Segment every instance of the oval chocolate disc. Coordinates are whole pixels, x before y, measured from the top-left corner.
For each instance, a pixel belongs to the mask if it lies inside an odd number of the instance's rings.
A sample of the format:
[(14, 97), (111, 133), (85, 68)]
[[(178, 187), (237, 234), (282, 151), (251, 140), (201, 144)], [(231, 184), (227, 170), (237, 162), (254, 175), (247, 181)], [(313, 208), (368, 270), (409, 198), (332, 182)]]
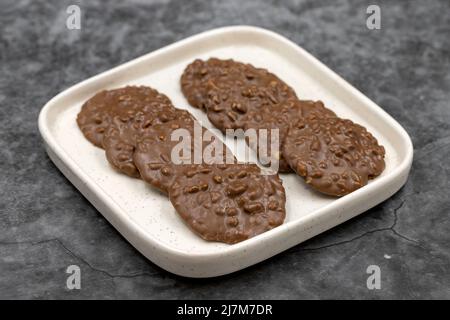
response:
[[(188, 164), (217, 163), (223, 163), (227, 162), (227, 156), (229, 163), (234, 163), (235, 159), (230, 150), (215, 136), (205, 128), (200, 125), (190, 113), (184, 110), (179, 110), (175, 119), (150, 127), (139, 140), (134, 155), (134, 162), (140, 173), (143, 180), (149, 183), (164, 192), (168, 192), (168, 190), (184, 165)], [(197, 132), (195, 132), (195, 124), (198, 127)], [(209, 138), (205, 137), (207, 132), (209, 133)]]
[(235, 164), (233, 165), (201, 165), (185, 167), (169, 189), (169, 198), (178, 213), (194, 232), (206, 240), (223, 242), (231, 244), (242, 241), (272, 229), (282, 224), (285, 218), (285, 191), (280, 178), (276, 175), (263, 175), (255, 164)]

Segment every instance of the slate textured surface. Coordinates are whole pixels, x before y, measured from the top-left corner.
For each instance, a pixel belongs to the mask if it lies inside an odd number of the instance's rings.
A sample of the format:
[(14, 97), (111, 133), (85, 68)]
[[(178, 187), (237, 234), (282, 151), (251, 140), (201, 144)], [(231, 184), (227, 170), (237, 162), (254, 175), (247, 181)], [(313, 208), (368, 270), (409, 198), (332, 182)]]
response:
[[(379, 298), (450, 298), (450, 198), (450, 1), (338, 1), (260, 1), (197, 1), (59, 1), (1, 0), (0, 5), (0, 298), (170, 298), (308, 298)], [(366, 213), (307, 242), (246, 270), (220, 278), (201, 280), (187, 279), (169, 274), (148, 261), (129, 245), (62, 175), (46, 156), (37, 128), (38, 113), (45, 102), (62, 90), (84, 79), (153, 50), (202, 31), (231, 24), (250, 24), (274, 30), (300, 44), (375, 101), (402, 124), (413, 138), (415, 157), (409, 182), (398, 194)], [(82, 11), (82, 29), (74, 32), (66, 28), (66, 7), (71, 4), (79, 4)], [(66, 267), (72, 264), (80, 265), (82, 274), (82, 289), (70, 291), (66, 287)], [(381, 30), (373, 31), (366, 28), (366, 9), (369, 4), (381, 5)], [(381, 267), (381, 290), (368, 290), (366, 269), (371, 263)]]

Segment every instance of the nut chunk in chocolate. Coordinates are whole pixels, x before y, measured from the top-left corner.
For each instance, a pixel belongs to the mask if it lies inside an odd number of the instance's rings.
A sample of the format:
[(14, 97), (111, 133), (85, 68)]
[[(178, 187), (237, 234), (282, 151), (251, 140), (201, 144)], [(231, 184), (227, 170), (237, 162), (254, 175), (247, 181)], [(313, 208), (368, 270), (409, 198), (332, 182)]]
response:
[(186, 166), (169, 189), (169, 198), (178, 213), (194, 232), (206, 240), (223, 242), (231, 244), (239, 242), (267, 231), (282, 224), (285, 217), (285, 192), (280, 179), (277, 175), (263, 175), (255, 164), (236, 164), (232, 165), (200, 165)]

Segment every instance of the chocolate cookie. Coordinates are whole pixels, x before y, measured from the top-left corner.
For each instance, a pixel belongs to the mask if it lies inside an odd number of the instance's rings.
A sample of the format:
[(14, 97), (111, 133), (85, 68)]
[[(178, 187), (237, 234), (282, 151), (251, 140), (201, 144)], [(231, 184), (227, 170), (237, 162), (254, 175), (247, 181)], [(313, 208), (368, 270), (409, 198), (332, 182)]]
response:
[(235, 76), (241, 74), (241, 70), (242, 64), (229, 59), (227, 60), (223, 60), (215, 58), (211, 58), (206, 61), (197, 59), (186, 67), (180, 79), (181, 87), (183, 94), (191, 105), (197, 108), (204, 109), (206, 108), (205, 103), (207, 96), (207, 84), (210, 79), (216, 80), (225, 79), (231, 74)]
[(350, 121), (336, 117), (324, 117), (314, 113), (301, 119), (290, 128), (283, 145), (283, 154), (293, 170), (305, 179), (306, 183), (322, 193), (335, 196), (343, 196), (367, 184), (368, 180), (381, 174), (385, 167), (384, 158), (385, 152), (384, 147), (379, 145), (376, 139), (363, 127)]
[(141, 87), (127, 86), (127, 87), (111, 90), (105, 90), (98, 93), (84, 103), (80, 112), (77, 117), (77, 123), (86, 138), (96, 146), (103, 148), (103, 136), (115, 116), (127, 118), (146, 108), (150, 105), (159, 104), (168, 106), (172, 105), (170, 100), (166, 96), (151, 88), (142, 86)]
[(143, 136), (147, 135), (147, 132), (151, 126), (164, 123), (177, 118), (180, 114), (180, 110), (168, 105), (157, 102), (152, 102), (147, 107), (128, 117), (118, 116), (113, 117), (112, 122), (106, 130), (104, 134), (103, 144), (106, 156), (111, 165), (123, 173), (136, 178), (140, 177), (140, 174), (134, 163), (133, 156), (138, 140)]
[(248, 113), (257, 112), (262, 106), (272, 106), (283, 103), (290, 98), (296, 98), (295, 92), (280, 79), (265, 69), (257, 68), (249, 64), (245, 64), (231, 60), (221, 60), (212, 58), (206, 61), (197, 60), (187, 67), (181, 78), (182, 91), (192, 105), (206, 109), (209, 120), (219, 129), (225, 133), (226, 129), (243, 129), (245, 124), (244, 119)]
[[(258, 157), (263, 164), (267, 164), (271, 163), (271, 158), (279, 161), (279, 167), (278, 171), (281, 173), (288, 173), (292, 171), (282, 152), (282, 146), (291, 124), (296, 123), (300, 118), (305, 117), (314, 113), (319, 113), (325, 117), (335, 116), (334, 112), (326, 108), (321, 101), (317, 101), (290, 99), (286, 103), (278, 104), (274, 106), (264, 106), (257, 111), (248, 113), (244, 119), (246, 132), (250, 133), (249, 129), (254, 129), (258, 139), (245, 139), (250, 147), (258, 152)], [(278, 141), (279, 149), (272, 152), (271, 147), (272, 130), (278, 130)]]
[[(205, 128), (200, 125), (190, 113), (184, 110), (179, 110), (175, 119), (149, 127), (139, 141), (133, 156), (133, 160), (141, 175), (142, 179), (166, 193), (174, 180), (179, 174), (179, 170), (182, 170), (183, 164), (222, 163), (227, 163), (226, 155), (228, 158), (228, 163), (234, 163), (235, 159), (230, 150), (215, 136)], [(210, 135), (211, 140), (205, 139), (200, 140), (196, 135), (204, 135), (207, 131)], [(222, 150), (215, 149), (219, 153), (216, 155), (212, 147), (211, 141), (214, 141)], [(185, 149), (181, 147), (180, 142), (186, 142)], [(184, 132), (174, 132), (179, 129), (184, 129)], [(196, 124), (199, 132), (195, 133), (195, 125)], [(177, 133), (182, 134), (175, 137), (171, 136)], [(204, 157), (204, 155), (209, 155), (212, 157)]]
[(234, 165), (201, 165), (185, 167), (171, 186), (169, 193), (169, 198), (178, 213), (197, 235), (206, 240), (223, 242), (231, 244), (239, 242), (267, 231), (282, 224), (285, 217), (285, 192), (280, 179), (277, 175), (262, 175), (255, 164), (236, 164)]

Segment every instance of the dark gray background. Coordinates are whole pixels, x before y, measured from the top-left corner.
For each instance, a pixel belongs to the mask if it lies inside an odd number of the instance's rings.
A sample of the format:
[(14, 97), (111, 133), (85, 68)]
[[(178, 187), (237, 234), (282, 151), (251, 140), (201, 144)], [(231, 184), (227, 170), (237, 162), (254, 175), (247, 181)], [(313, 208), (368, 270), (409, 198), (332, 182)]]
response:
[[(449, 174), (450, 168), (450, 4), (449, 0), (433, 1), (243, 1), (92, 1), (86, 2), (13, 0), (0, 3), (0, 298), (279, 298), (450, 298)], [(220, 278), (199, 280), (177, 277), (155, 266), (129, 245), (52, 164), (45, 152), (37, 128), (37, 117), (42, 106), (56, 94), (74, 84), (107, 69), (201, 31), (232, 24), (249, 24), (267, 28), (286, 36), (306, 49), (375, 101), (405, 127), (414, 142), (415, 157), (409, 181), (399, 193), (366, 213), (309, 241), (248, 269)], [(71, 31), (65, 27), (66, 7), (70, 4), (80, 4), (83, 14), (81, 31)], [(382, 11), (382, 29), (374, 32), (366, 28), (366, 9), (369, 4), (379, 4)], [(66, 290), (66, 267), (72, 264), (80, 265), (82, 274), (82, 290)], [(372, 263), (381, 267), (381, 290), (367, 290), (366, 285), (366, 267)]]

